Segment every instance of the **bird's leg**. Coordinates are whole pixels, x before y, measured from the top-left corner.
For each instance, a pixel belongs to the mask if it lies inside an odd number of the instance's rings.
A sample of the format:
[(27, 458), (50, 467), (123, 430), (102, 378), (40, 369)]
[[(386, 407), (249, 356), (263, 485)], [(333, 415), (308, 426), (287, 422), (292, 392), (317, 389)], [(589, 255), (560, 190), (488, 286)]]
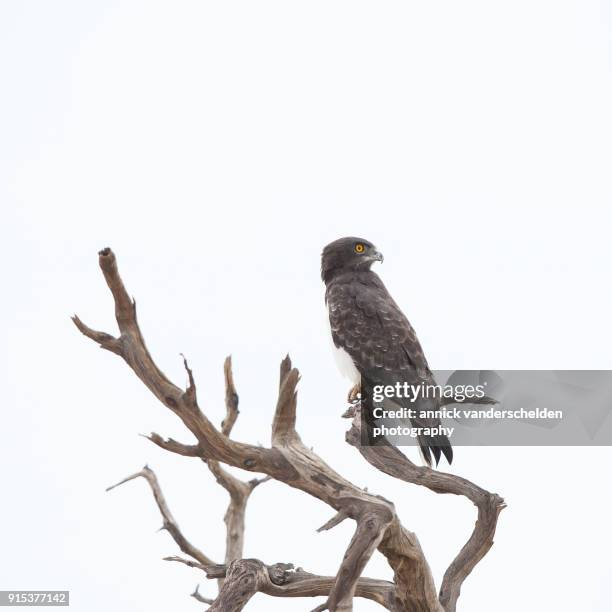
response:
[(350, 389), (349, 394), (348, 392), (347, 400), (349, 404), (356, 404), (360, 401), (361, 397), (361, 387), (360, 382)]

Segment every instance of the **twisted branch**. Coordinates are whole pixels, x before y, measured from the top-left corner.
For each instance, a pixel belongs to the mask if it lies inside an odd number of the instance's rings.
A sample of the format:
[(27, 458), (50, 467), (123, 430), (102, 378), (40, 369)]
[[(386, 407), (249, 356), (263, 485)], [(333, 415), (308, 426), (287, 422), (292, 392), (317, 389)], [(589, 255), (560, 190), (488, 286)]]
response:
[(346, 438), (348, 443), (356, 447), (365, 459), (378, 470), (406, 482), (426, 487), (436, 493), (462, 495), (474, 503), (478, 510), (478, 517), (472, 534), (444, 574), (439, 596), (439, 600), (446, 612), (455, 612), (457, 600), (460, 594), (462, 583), (492, 546), (499, 513), (506, 507), (504, 500), (498, 495), (487, 491), (459, 476), (438, 471), (425, 466), (417, 466), (395, 447), (383, 439), (374, 447), (360, 445), (361, 429), (360, 407), (356, 406), (351, 429), (347, 433)]
[(107, 492), (129, 481), (142, 477), (147, 481), (153, 493), (155, 501), (159, 509), (163, 519), (163, 524), (162, 529), (168, 531), (179, 547), (181, 551), (193, 558), (202, 566), (209, 566), (214, 565), (213, 561), (201, 551), (187, 540), (180, 529), (168, 506), (159, 484), (155, 472), (146, 465), (142, 470), (131, 475), (125, 478), (119, 482), (107, 488)]
[[(186, 445), (151, 434), (150, 439), (162, 448), (188, 456), (199, 456), (231, 494), (247, 495), (255, 485), (236, 480), (221, 467), (220, 463), (264, 474), (302, 491), (330, 505), (338, 514), (323, 527), (331, 528), (345, 518), (356, 520), (356, 529), (335, 578), (316, 577), (318, 587), (329, 599), (320, 609), (351, 611), (353, 596), (369, 596), (391, 610), (454, 611), (462, 582), (491, 545), (498, 514), (503, 506), (503, 500), (462, 478), (416, 467), (393, 447), (359, 448), (362, 454), (374, 467), (403, 480), (428, 487), (433, 491), (465, 495), (479, 507), (479, 520), (472, 536), (446, 572), (439, 598), (436, 592), (432, 575), (417, 538), (402, 526), (391, 502), (362, 490), (340, 476), (319, 457), (302, 443), (295, 429), (298, 374), (288, 357), (281, 364), (279, 396), (273, 421), (271, 447), (265, 448), (235, 441), (228, 438), (238, 413), (238, 397), (235, 391), (230, 362), (226, 361), (224, 370), (226, 379), (226, 417), (219, 431), (199, 408), (194, 377), (185, 360), (189, 383), (184, 392), (164, 375), (150, 356), (137, 322), (135, 302), (129, 298), (118, 272), (115, 256), (109, 248), (99, 253), (100, 266), (114, 299), (116, 319), (121, 333), (118, 338), (89, 328), (75, 316), (73, 320), (80, 331), (106, 349), (120, 356), (159, 400), (177, 415), (196, 438), (198, 444)], [(270, 575), (260, 561), (234, 558), (228, 565), (226, 580), (212, 609), (239, 610), (257, 590), (264, 592), (273, 591)], [(364, 567), (376, 548), (383, 554), (394, 571), (394, 584), (359, 579)], [(359, 418), (357, 413), (347, 437), (350, 444), (358, 439)], [(239, 598), (233, 590), (239, 582), (244, 588)], [(208, 566), (197, 559), (189, 565)]]

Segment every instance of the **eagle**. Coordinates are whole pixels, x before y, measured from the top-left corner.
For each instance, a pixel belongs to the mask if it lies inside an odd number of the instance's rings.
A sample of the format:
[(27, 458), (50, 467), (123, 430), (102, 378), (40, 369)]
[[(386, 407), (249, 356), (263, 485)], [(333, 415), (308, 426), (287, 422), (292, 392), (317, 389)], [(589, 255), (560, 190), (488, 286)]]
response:
[[(354, 401), (361, 391), (362, 411), (367, 427), (373, 427), (372, 405), (365, 402), (375, 385), (436, 385), (435, 381), (413, 327), (389, 293), (379, 276), (370, 269), (373, 263), (383, 261), (383, 256), (370, 241), (355, 237), (343, 237), (329, 244), (323, 250), (321, 261), (321, 277), (326, 286), (325, 297), (337, 365), (342, 373), (352, 381), (354, 386), (349, 394), (349, 401)], [(424, 460), (431, 466), (433, 456), (437, 466), (442, 454), (452, 464), (453, 451), (448, 437), (442, 434), (416, 436)], [(440, 420), (436, 418), (420, 418), (418, 409), (417, 417), (409, 420), (413, 428), (440, 429)], [(411, 408), (410, 401), (394, 398), (393, 402), (404, 403), (403, 408)], [(439, 408), (440, 400), (433, 399), (434, 406), (428, 406), (427, 410)]]

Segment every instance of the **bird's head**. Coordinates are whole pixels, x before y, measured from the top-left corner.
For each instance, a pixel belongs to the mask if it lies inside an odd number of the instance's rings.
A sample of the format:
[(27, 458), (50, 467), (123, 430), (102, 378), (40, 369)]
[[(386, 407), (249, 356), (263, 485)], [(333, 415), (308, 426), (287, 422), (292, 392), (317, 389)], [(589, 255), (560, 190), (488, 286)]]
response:
[(322, 254), (321, 267), (321, 275), (324, 282), (328, 282), (332, 277), (339, 272), (349, 271), (368, 270), (373, 262), (378, 261), (383, 262), (383, 256), (372, 243), (364, 239), (355, 237), (344, 237), (332, 242), (325, 247)]

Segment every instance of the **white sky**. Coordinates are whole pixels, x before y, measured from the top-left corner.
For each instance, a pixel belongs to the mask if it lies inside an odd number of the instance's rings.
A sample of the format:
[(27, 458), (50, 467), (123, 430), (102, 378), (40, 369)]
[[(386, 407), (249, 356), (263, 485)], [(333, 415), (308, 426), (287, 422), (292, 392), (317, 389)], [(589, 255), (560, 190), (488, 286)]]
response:
[[(435, 495), (377, 473), (343, 442), (347, 422), (340, 419), (347, 385), (336, 372), (324, 330), (319, 255), (323, 245), (341, 235), (360, 234), (376, 243), (387, 259), (379, 272), (414, 324), (433, 368), (612, 369), (610, 259), (612, 130), (610, 56), (610, 3), (590, 1), (440, 2), (32, 2), (12, 0), (0, 6), (0, 170), (2, 297), (3, 434), (0, 449), (0, 589), (70, 589), (75, 612), (196, 611), (199, 605), (188, 596), (198, 581), (207, 595), (216, 591), (197, 571), (160, 561), (178, 550), (167, 534), (154, 532), (162, 524), (144, 480), (105, 494), (104, 488), (148, 463), (157, 471), (171, 507), (188, 537), (215, 559), (223, 559), (225, 494), (198, 461), (167, 455), (136, 434), (153, 431), (189, 442), (189, 436), (115, 355), (104, 353), (78, 334), (68, 318), (75, 311), (92, 326), (114, 332), (112, 304), (97, 266), (97, 249), (110, 244), (117, 254), (125, 282), (138, 301), (141, 325), (153, 355), (173, 381), (185, 383), (179, 353), (188, 355), (197, 377), (201, 405), (216, 422), (222, 415), (222, 359), (232, 352), (243, 410), (234, 434), (243, 441), (268, 443), (279, 361), (288, 350), (301, 371), (298, 426), (303, 438), (347, 478), (395, 501), (405, 525), (418, 534), (438, 581), (474, 525), (475, 511), (466, 500)], [(452, 470), (506, 497), (494, 548), (463, 585), (459, 608), (475, 612), (529, 610), (608, 610), (612, 535), (609, 525), (611, 449), (460, 448)], [(254, 493), (247, 519), (246, 556), (294, 563), (316, 573), (335, 573), (353, 528), (348, 522), (323, 535), (314, 531), (332, 515), (328, 507), (280, 484), (268, 483)], [(248, 611), (310, 610), (319, 602), (255, 597)], [(377, 555), (365, 574), (389, 578), (386, 562)], [(356, 611), (380, 609), (359, 599)]]

